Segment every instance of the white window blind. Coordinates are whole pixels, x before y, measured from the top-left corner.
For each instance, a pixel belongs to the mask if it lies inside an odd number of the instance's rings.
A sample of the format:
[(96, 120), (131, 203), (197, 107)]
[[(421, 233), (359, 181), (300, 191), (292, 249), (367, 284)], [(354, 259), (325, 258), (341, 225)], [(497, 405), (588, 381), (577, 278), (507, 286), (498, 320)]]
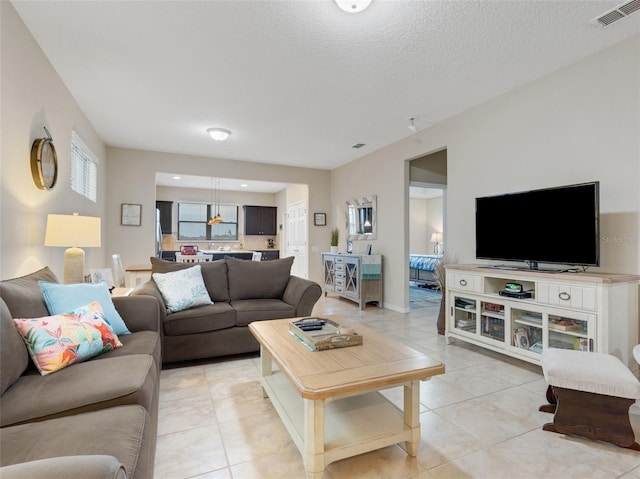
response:
[(72, 131), (71, 152), (71, 189), (84, 196), (94, 202), (97, 202), (97, 173), (98, 159), (80, 138), (75, 131)]

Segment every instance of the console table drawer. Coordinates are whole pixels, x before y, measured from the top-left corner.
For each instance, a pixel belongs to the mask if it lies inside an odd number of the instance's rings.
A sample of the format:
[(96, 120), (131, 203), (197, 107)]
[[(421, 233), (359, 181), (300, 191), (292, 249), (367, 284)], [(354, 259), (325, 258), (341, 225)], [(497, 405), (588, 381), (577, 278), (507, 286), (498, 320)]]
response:
[(596, 288), (578, 286), (558, 283), (551, 283), (541, 282), (537, 284), (536, 293), (536, 302), (546, 304), (564, 306), (586, 310), (594, 311), (597, 309), (596, 292)]
[(451, 283), (447, 282), (448, 286), (457, 290), (476, 292), (482, 292), (481, 283), (482, 285), (481, 277), (477, 275), (462, 273), (451, 273), (451, 279), (452, 279)]

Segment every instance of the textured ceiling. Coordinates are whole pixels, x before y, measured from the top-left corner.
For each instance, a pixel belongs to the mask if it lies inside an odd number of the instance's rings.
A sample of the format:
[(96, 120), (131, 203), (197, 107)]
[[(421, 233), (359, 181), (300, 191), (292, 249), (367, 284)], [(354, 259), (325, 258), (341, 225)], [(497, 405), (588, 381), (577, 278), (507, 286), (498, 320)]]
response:
[[(361, 14), (344, 13), (331, 0), (287, 1), (12, 1), (13, 5), (99, 134), (108, 145), (270, 163), (331, 169), (410, 135), (407, 118), (414, 117), (418, 131), (640, 32), (640, 12), (602, 29), (589, 21), (621, 1), (476, 1), (376, 0)], [(213, 142), (205, 129), (216, 126), (232, 130), (232, 137), (225, 143)], [(357, 150), (351, 146), (360, 142), (367, 145)]]

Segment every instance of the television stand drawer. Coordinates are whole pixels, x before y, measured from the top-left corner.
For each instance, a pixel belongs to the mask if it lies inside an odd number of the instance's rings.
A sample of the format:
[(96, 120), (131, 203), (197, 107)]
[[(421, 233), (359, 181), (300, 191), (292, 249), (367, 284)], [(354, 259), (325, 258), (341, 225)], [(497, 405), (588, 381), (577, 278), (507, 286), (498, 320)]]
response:
[(596, 288), (579, 286), (559, 283), (538, 282), (536, 292), (536, 301), (540, 303), (559, 306), (563, 306), (591, 311), (597, 311)]

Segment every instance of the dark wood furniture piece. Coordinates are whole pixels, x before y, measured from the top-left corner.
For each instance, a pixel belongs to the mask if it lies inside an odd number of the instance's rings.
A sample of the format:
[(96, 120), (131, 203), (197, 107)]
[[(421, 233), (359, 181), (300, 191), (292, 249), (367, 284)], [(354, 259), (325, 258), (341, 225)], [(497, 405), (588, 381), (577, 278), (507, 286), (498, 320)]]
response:
[(256, 250), (256, 252), (258, 252), (262, 253), (261, 261), (273, 260), (276, 260), (280, 258), (279, 251), (279, 250), (272, 249), (269, 249), (265, 250)]
[(172, 217), (173, 201), (156, 201), (156, 207), (160, 213), (160, 220), (161, 230), (162, 234), (172, 234)]
[[(540, 407), (539, 411), (554, 413), (553, 421), (544, 425), (543, 430), (553, 432), (584, 437), (589, 439), (608, 442), (622, 447), (640, 451), (640, 445), (636, 442), (629, 416), (629, 409), (640, 397), (640, 384), (632, 372), (616, 357), (610, 354), (552, 348), (542, 350), (542, 368), (548, 387), (546, 395), (548, 403)], [(640, 356), (640, 346), (635, 346), (633, 353), (634, 357)]]
[(629, 409), (637, 400), (549, 386), (547, 392), (548, 404), (540, 406), (539, 411), (554, 413), (553, 422), (544, 424), (543, 430), (563, 434), (581, 436), (590, 439), (608, 442), (624, 448), (640, 451), (640, 446), (635, 440), (635, 435), (629, 419)]
[(245, 220), (245, 235), (276, 235), (277, 211), (277, 207), (259, 206), (255, 206), (243, 205)]

